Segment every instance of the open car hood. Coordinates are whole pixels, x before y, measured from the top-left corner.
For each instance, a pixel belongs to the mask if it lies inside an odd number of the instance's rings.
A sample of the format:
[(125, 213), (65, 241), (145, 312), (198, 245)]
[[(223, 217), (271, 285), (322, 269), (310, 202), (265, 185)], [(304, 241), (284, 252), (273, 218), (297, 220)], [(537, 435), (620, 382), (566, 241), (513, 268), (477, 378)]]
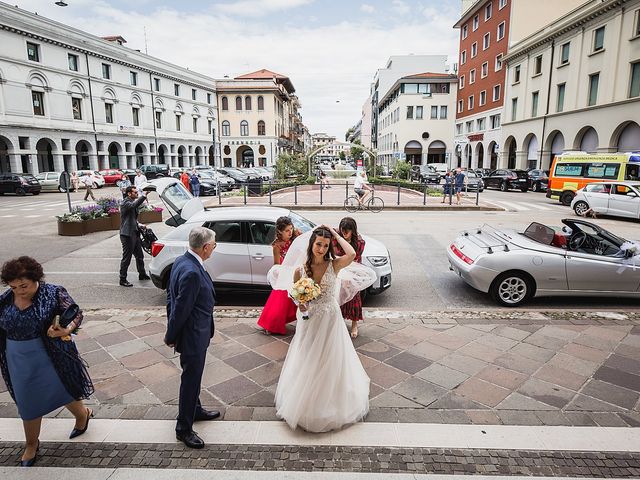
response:
[(148, 192), (156, 192), (165, 205), (167, 209), (171, 214), (171, 218), (165, 222), (169, 226), (177, 226), (184, 223), (189, 220), (192, 216), (205, 210), (204, 205), (200, 199), (192, 196), (191, 194), (178, 179), (171, 177), (164, 177), (152, 180), (143, 186), (143, 191)]

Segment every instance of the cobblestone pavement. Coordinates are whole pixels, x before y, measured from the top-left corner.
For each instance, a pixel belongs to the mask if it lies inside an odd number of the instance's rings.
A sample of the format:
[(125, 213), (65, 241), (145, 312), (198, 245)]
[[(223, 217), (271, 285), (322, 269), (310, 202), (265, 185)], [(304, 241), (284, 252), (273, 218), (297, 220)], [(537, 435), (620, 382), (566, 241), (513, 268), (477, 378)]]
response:
[[(274, 446), (209, 445), (202, 450), (188, 449), (180, 444), (110, 444), (64, 443), (52, 444), (42, 443), (38, 467), (135, 468), (243, 470), (248, 471), (313, 471), (334, 472), (343, 471), (381, 473), (455, 474), (594, 477), (640, 477), (640, 453), (563, 452), (495, 450), (366, 447)], [(22, 444), (0, 442), (0, 466), (14, 466), (22, 452)]]
[[(640, 426), (640, 311), (599, 312), (577, 312), (524, 310), (396, 312), (368, 309), (355, 346), (371, 381), (371, 410), (366, 421), (470, 424)], [(97, 389), (90, 402), (94, 404), (97, 418), (172, 419), (176, 416), (180, 369), (177, 355), (162, 343), (166, 322), (162, 308), (154, 308), (86, 310), (84, 326), (77, 340)], [(266, 336), (254, 325), (260, 309), (221, 309), (216, 311), (216, 333), (208, 354), (201, 398), (205, 405), (223, 410), (225, 420), (275, 420), (274, 395), (278, 377), (294, 328), (285, 336)], [(0, 382), (0, 417), (17, 417), (15, 406)], [(65, 409), (51, 415), (69, 416)]]

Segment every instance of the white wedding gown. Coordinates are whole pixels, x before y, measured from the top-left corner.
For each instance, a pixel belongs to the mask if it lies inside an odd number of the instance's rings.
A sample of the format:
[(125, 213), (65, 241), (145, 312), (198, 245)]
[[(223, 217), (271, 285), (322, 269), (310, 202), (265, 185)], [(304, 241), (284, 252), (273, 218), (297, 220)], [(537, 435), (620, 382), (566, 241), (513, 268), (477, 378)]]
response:
[[(340, 289), (336, 287), (338, 280), (331, 261), (320, 283), (322, 295), (308, 305), (309, 320), (303, 320), (299, 311), (296, 331), (289, 348), (282, 370), (276, 392), (275, 400), (277, 416), (284, 419), (293, 430), (298, 426), (310, 432), (325, 432), (361, 420), (369, 411), (369, 379), (356, 353), (342, 316), (337, 296)], [(303, 267), (301, 273), (306, 276)]]

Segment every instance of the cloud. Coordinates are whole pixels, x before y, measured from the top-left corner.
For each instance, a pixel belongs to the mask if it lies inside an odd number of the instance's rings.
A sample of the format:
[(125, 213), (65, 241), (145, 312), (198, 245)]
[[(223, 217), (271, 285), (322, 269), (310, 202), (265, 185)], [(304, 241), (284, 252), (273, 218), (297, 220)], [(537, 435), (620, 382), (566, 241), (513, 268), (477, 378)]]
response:
[(303, 120), (312, 132), (323, 131), (344, 138), (344, 132), (360, 119), (362, 106), (369, 94), (370, 85), (376, 70), (383, 67), (390, 56), (411, 53), (449, 55), (452, 60), (457, 58), (458, 32), (450, 27), (457, 21), (458, 11), (453, 9), (450, 18), (445, 11), (435, 18), (419, 15), (396, 22), (374, 16), (350, 17), (340, 22), (312, 22), (288, 24), (280, 20), (266, 22), (261, 18), (236, 17), (216, 11), (188, 12), (165, 8), (140, 12), (115, 8), (104, 0), (76, 0), (65, 9), (43, 4), (41, 0), (20, 0), (21, 7), (98, 36), (121, 35), (127, 39), (129, 48), (144, 50), (143, 26), (146, 27), (149, 54), (199, 73), (220, 79), (226, 74), (233, 77), (263, 68), (290, 76), (301, 102)]
[(367, 4), (361, 4), (360, 9), (362, 12), (372, 14), (370, 13), (374, 13), (376, 10), (374, 6)]
[(393, 0), (392, 3), (394, 10), (397, 14), (404, 15), (408, 14), (410, 12), (410, 8), (409, 5), (402, 0)]
[(234, 15), (257, 17), (267, 15), (274, 12), (295, 8), (312, 3), (315, 0), (238, 0), (232, 3), (224, 3), (215, 5), (215, 9), (223, 13)]

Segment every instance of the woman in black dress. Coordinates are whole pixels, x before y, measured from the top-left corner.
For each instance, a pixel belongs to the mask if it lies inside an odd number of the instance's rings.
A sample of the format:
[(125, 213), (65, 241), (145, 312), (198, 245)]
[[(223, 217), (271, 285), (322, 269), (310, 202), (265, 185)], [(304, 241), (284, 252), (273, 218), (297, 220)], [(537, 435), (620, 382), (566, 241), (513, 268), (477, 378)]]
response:
[[(42, 266), (31, 257), (24, 256), (5, 262), (0, 275), (2, 283), (11, 287), (0, 295), (0, 369), (5, 383), (17, 406), (25, 431), (26, 447), (20, 461), (21, 466), (30, 467), (36, 462), (42, 417), (63, 405), (75, 416), (75, 425), (69, 438), (74, 438), (86, 432), (92, 411), (84, 406), (82, 400), (88, 398), (93, 392), (93, 386), (75, 345), (70, 336), (81, 324), (83, 316), (65, 289), (60, 286), (48, 284), (42, 281), (44, 276)], [(71, 311), (73, 316), (66, 329), (54, 322), (55, 317), (64, 313), (69, 316)]]

